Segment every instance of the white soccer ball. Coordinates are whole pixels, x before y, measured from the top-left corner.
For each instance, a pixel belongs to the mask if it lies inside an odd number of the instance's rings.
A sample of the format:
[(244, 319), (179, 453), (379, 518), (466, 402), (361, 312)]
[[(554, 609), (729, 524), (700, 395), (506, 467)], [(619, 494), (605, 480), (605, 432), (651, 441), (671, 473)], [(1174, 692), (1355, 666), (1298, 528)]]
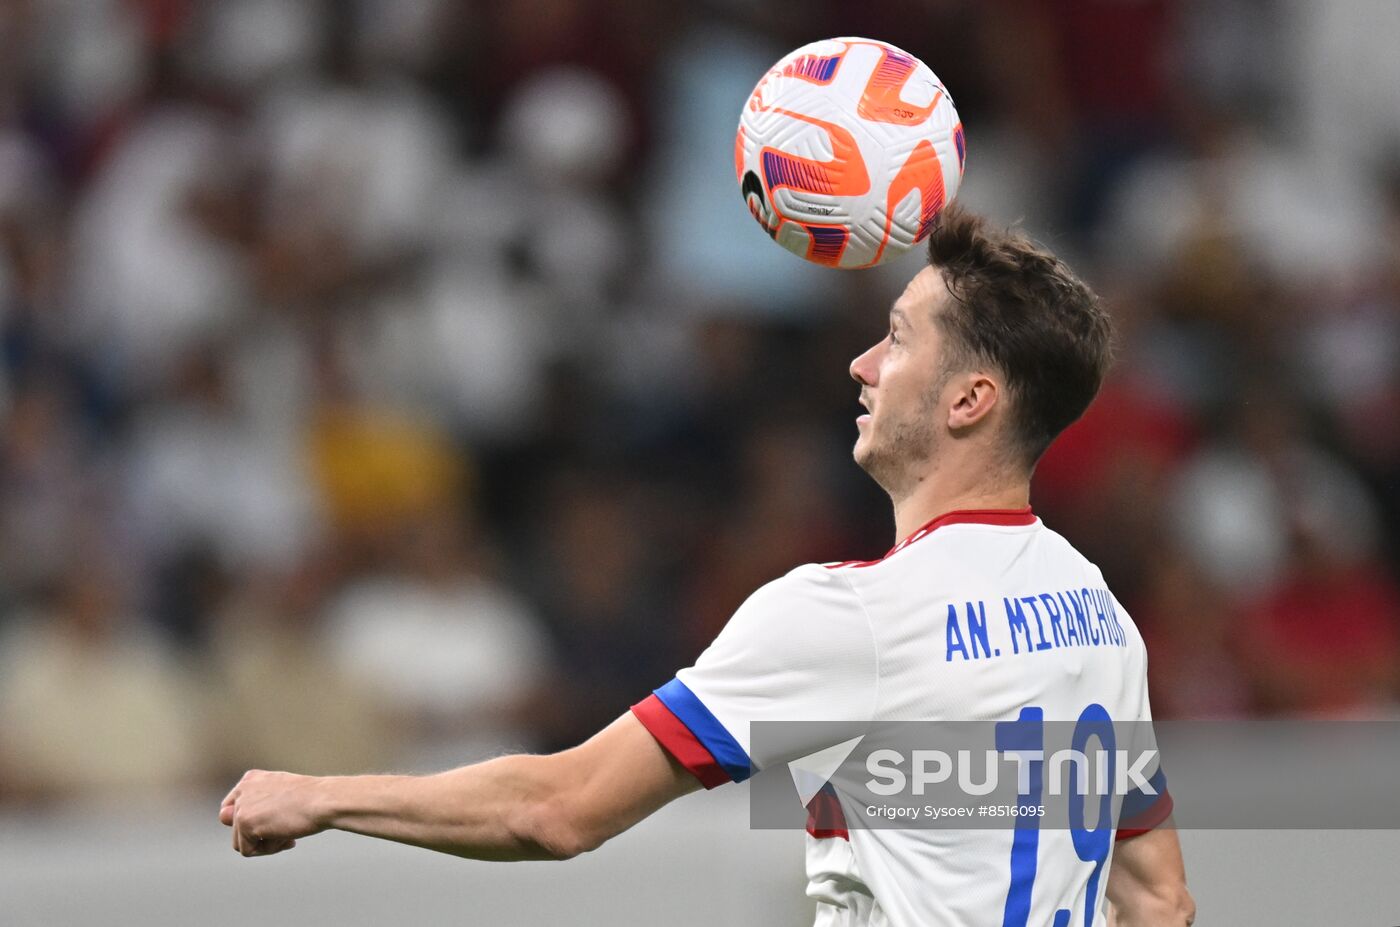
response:
[(812, 42), (786, 55), (760, 80), (741, 114), (735, 145), (735, 167), (742, 194), (753, 216), (774, 241), (805, 259), (828, 267), (857, 268), (879, 265), (904, 252), (927, 236), (943, 207), (955, 198), (966, 162), (963, 128), (948, 90), (922, 61), (890, 44), (872, 39), (845, 37)]

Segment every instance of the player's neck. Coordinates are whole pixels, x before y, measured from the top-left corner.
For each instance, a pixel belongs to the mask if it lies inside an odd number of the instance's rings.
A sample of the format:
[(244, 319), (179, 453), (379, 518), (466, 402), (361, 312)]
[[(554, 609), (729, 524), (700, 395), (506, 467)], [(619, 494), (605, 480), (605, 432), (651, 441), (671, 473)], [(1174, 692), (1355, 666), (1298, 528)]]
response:
[(989, 483), (985, 480), (969, 479), (962, 482), (942, 474), (932, 474), (902, 498), (894, 500), (896, 534), (895, 543), (901, 542), (932, 520), (949, 512), (975, 510), (1008, 510), (1023, 509), (1029, 505), (1029, 480)]

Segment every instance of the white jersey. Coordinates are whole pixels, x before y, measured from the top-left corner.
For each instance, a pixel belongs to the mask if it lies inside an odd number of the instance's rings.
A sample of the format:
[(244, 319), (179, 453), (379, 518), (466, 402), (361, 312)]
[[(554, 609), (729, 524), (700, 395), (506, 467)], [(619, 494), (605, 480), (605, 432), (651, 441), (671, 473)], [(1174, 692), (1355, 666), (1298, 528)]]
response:
[[(767, 756), (750, 739), (750, 723), (762, 721), (826, 721), (860, 725), (904, 720), (995, 721), (1018, 719), (1027, 709), (1048, 720), (1074, 721), (1089, 705), (1101, 705), (1113, 721), (1150, 721), (1143, 640), (1129, 617), (1108, 591), (1100, 570), (1027, 510), (950, 512), (923, 527), (878, 561), (804, 565), (753, 593), (697, 662), (632, 710), (659, 742), (709, 788), (797, 758), (793, 755)], [(807, 843), (808, 894), (818, 901), (817, 926), (880, 925), (903, 927), (1104, 924), (1103, 899), (1111, 858), (1082, 861), (1068, 830), (1046, 829), (1033, 840), (1011, 827), (983, 830), (846, 828), (839, 805), (830, 804), (822, 821), (809, 820)], [(1118, 838), (1140, 832), (1164, 820), (1172, 806), (1159, 770), (1151, 779), (1158, 793), (1125, 797)], [(801, 746), (813, 754), (833, 744), (815, 742)]]

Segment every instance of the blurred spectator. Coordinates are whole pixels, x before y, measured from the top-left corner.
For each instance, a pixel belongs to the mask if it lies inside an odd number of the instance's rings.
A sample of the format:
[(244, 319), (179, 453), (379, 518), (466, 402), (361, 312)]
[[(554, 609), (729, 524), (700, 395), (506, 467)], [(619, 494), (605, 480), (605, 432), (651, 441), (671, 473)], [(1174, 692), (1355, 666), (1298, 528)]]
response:
[(280, 571), (255, 575), (217, 615), (209, 656), (217, 698), (213, 730), (219, 769), (234, 777), (249, 768), (293, 769), (309, 774), (343, 774), (374, 771), (395, 760), (403, 746), (402, 731), (394, 721), (380, 684), (344, 671), (334, 664), (324, 628), (325, 598), (335, 578), (331, 559), (311, 557)]
[(218, 346), (211, 344), (184, 354), (173, 373), (169, 399), (148, 404), (132, 423), (132, 444), (128, 452), (133, 515), (149, 555), (159, 564), (168, 562), (178, 551), (204, 546), (212, 547), (225, 567), (254, 569), (294, 558), (316, 527), (317, 502), (298, 445), (253, 430), (240, 413), (230, 389), (226, 359)]
[(1138, 598), (1129, 605), (1148, 647), (1151, 704), (1154, 718), (1235, 718), (1247, 716), (1255, 709), (1251, 681), (1242, 667), (1239, 612), (1231, 600), (1212, 584), (1195, 564), (1175, 548), (1159, 544), (1147, 567), (1147, 578)]
[(1106, 0), (1005, 0), (987, 6), (987, 44), (996, 48), (987, 60), (997, 73), (1001, 103), (1013, 123), (1025, 131), (1025, 139), (1054, 164), (1062, 197), (1060, 212), (1069, 231), (1081, 237), (1096, 228), (1105, 195), (1135, 162), (1168, 141), (1171, 128), (1171, 105), (1178, 88), (1170, 81), (1171, 51), (1182, 4), (1179, 0), (1141, 0), (1131, 3)]
[(1310, 281), (1325, 282), (1357, 273), (1366, 261), (1375, 257), (1382, 215), (1364, 176), (1356, 171), (1325, 170), (1290, 139), (1280, 139), (1235, 112), (1200, 111), (1177, 146), (1145, 152), (1107, 193), (1098, 245), (1104, 256), (1140, 274), (1174, 259), (1203, 254), (1204, 247), (1231, 247), (1266, 265), (1272, 277), (1295, 284)]
[(260, 99), (261, 107), (250, 127), (267, 171), (269, 222), (305, 223), (308, 219), (344, 233), (355, 258), (372, 263), (425, 245), (433, 199), (448, 170), (452, 138), (443, 116), (418, 90), (397, 80), (354, 73), (348, 82), (297, 81), (284, 84)]
[(73, 255), (70, 277), (74, 332), (91, 354), (123, 380), (141, 389), (172, 373), (184, 351), (235, 323), (249, 298), (247, 268), (239, 251), (193, 207), (199, 189), (220, 182), (231, 165), (225, 154), (232, 140), (215, 113), (191, 105), (172, 103), (156, 107), (135, 120), (113, 146), (87, 193), (74, 204)]
[(1379, 158), (1393, 158), (1400, 147), (1400, 115), (1388, 90), (1400, 80), (1400, 62), (1382, 50), (1387, 35), (1394, 35), (1400, 27), (1400, 8), (1386, 0), (1358, 0), (1343, 4), (1313, 2), (1309, 0), (1286, 0), (1285, 5), (1292, 28), (1287, 35), (1285, 49), (1294, 65), (1289, 68), (1288, 83), (1298, 110), (1289, 114), (1290, 124), (1313, 154), (1313, 164), (1322, 170), (1347, 172), (1374, 169)]
[(368, 313), (352, 342), (349, 374), (369, 393), (409, 406), (429, 409), (473, 439), (486, 443), (509, 441), (528, 429), (541, 396), (543, 369), (555, 342), (568, 336), (543, 317), (539, 305), (492, 270), (476, 270), (459, 263), (449, 266), (445, 262), (423, 278), (421, 289), (401, 299), (387, 299)]
[(1322, 543), (1330, 558), (1345, 564), (1363, 563), (1374, 556), (1378, 525), (1375, 504), (1357, 478), (1338, 460), (1304, 439), (1299, 409), (1281, 396), (1279, 384), (1266, 382), (1240, 392), (1240, 403), (1232, 408), (1230, 441), (1203, 448), (1180, 472), (1171, 493), (1176, 537), (1191, 557), (1228, 593), (1243, 601), (1283, 581), (1297, 543)]
[(1400, 570), (1400, 441), (1400, 160), (1390, 163), (1382, 173), (1386, 217), (1385, 234), (1378, 244), (1378, 259), (1341, 299), (1318, 306), (1300, 333), (1296, 348), (1300, 369), (1316, 387), (1327, 408), (1330, 424), (1349, 459), (1357, 466), (1382, 505), (1393, 576)]
[(1348, 563), (1317, 537), (1300, 540), (1294, 572), (1253, 606), (1245, 616), (1241, 661), (1255, 686), (1260, 707), (1268, 711), (1296, 714), (1372, 717), (1393, 715), (1397, 707), (1395, 693), (1400, 656), (1400, 588), (1373, 565)]
[(689, 656), (680, 645), (683, 631), (667, 569), (675, 560), (657, 547), (660, 525), (676, 500), (642, 490), (616, 487), (598, 477), (565, 479), (550, 488), (531, 585), (559, 653), (568, 663), (550, 683), (544, 702), (537, 707), (537, 720), (553, 747), (567, 747), (581, 742), (668, 678)]
[(332, 528), (350, 541), (383, 550), (390, 547), (383, 535), (402, 521), (436, 509), (450, 509), (459, 503), (469, 477), (466, 459), (431, 420), (385, 406), (374, 406), (336, 398), (333, 393), (316, 411), (305, 440), (315, 485)]
[(368, 689), (383, 692), (388, 709), (406, 721), (413, 745), (433, 757), (446, 758), (485, 753), (504, 744), (529, 742), (519, 717), (544, 677), (548, 658), (543, 631), (534, 615), (516, 595), (490, 578), (485, 551), (477, 539), (466, 536), (450, 510), (423, 510), (406, 516), (389, 532), (381, 561), (353, 580), (329, 603), (325, 643), (337, 669)]
[(197, 785), (212, 766), (202, 735), (205, 703), (184, 669), (174, 662), (167, 647), (131, 617), (122, 587), (98, 556), (76, 559), (7, 638), (0, 675), (0, 780), (10, 792), (29, 799), (117, 800), (138, 797), (153, 799), (180, 787)]
[(10, 396), (0, 435), (0, 589), (23, 595), (32, 593), (65, 568), (71, 556), (70, 544), (83, 518), (91, 512), (95, 487), (88, 481), (95, 474), (85, 465), (89, 452), (70, 390), (57, 376), (35, 373)]
[(834, 496), (824, 470), (821, 436), (810, 427), (760, 418), (746, 430), (740, 451), (738, 483), (732, 495), (732, 507), (701, 545), (688, 593), (690, 614), (686, 627), (689, 648), (697, 654), (719, 631), (730, 616), (754, 590), (804, 562), (833, 562), (849, 549), (839, 533), (839, 515), (825, 503)]
[(1205, 450), (1183, 470), (1175, 492), (1178, 538), (1198, 566), (1245, 609), (1240, 631), (1240, 663), (1251, 678), (1262, 709), (1295, 712), (1375, 712), (1391, 704), (1400, 656), (1400, 591), (1376, 561), (1378, 519), (1375, 505), (1362, 484), (1340, 462), (1302, 439), (1299, 410), (1282, 398), (1276, 385), (1265, 384), (1242, 395), (1248, 401), (1236, 408), (1235, 444)]
[(663, 277), (680, 289), (702, 288), (719, 308), (739, 304), (764, 314), (793, 310), (819, 294), (819, 284), (795, 261), (767, 261), (761, 233), (745, 210), (733, 168), (733, 140), (739, 112), (762, 74), (786, 51), (761, 38), (724, 25), (713, 24), (690, 32), (669, 57), (658, 77), (662, 92), (659, 150), (647, 190), (647, 204), (642, 216)]

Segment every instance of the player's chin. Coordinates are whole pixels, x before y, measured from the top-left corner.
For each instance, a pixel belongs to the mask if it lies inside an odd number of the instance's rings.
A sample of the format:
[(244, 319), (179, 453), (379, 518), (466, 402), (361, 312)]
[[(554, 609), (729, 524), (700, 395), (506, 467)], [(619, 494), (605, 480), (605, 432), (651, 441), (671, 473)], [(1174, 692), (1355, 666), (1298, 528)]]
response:
[(852, 454), (854, 460), (861, 468), (866, 468), (873, 455), (873, 442), (868, 427), (863, 427), (853, 447)]

